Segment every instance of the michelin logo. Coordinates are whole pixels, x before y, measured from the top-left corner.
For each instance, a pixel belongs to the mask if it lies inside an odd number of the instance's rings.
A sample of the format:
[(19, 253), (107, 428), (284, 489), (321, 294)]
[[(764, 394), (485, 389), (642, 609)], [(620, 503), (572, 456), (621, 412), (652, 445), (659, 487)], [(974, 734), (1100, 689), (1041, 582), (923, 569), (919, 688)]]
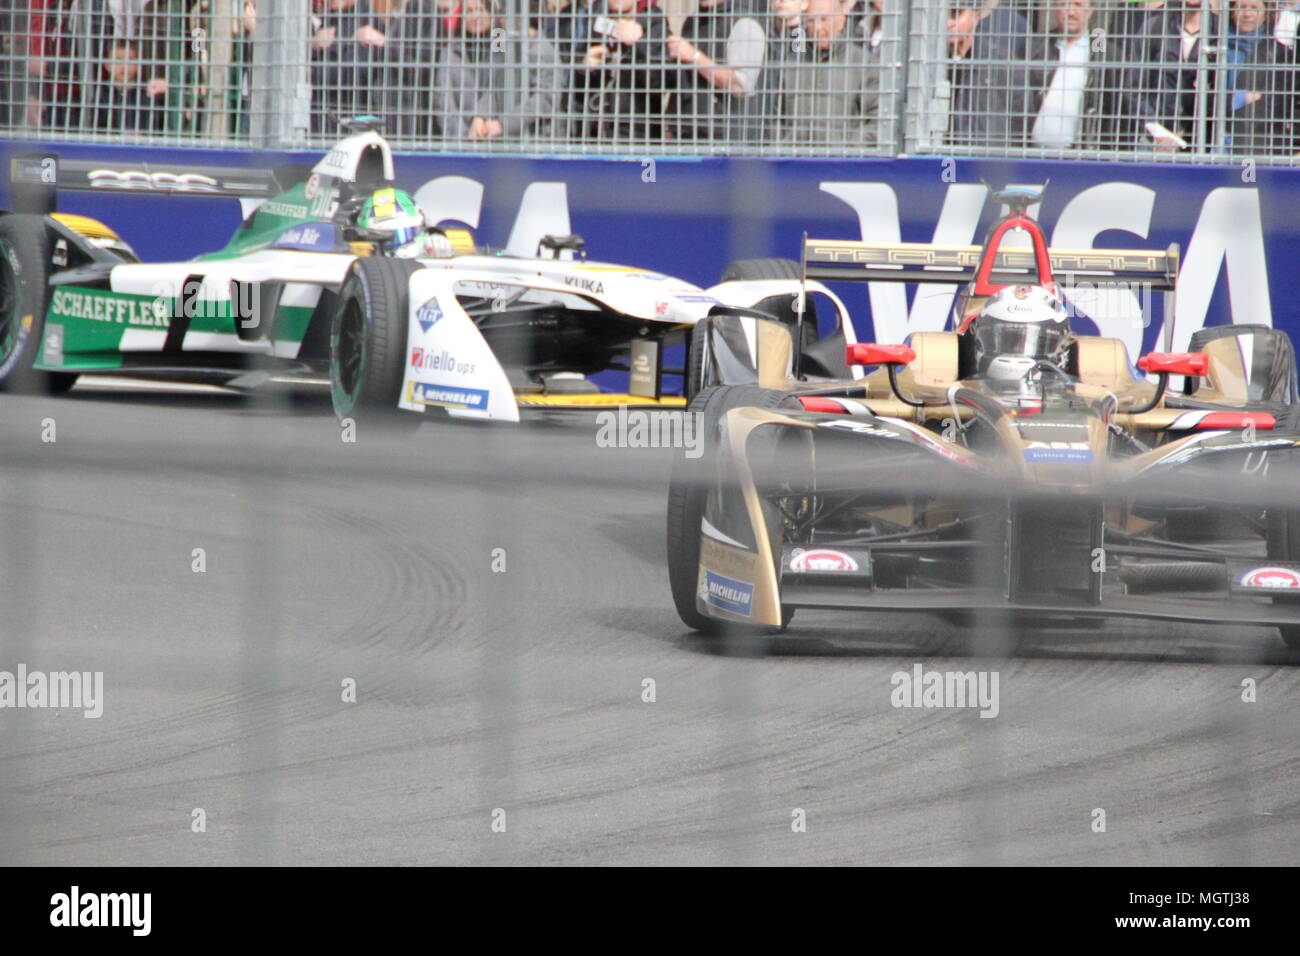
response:
[(753, 585), (748, 583), (729, 578), (706, 569), (701, 594), (705, 602), (710, 605), (733, 614), (749, 617), (752, 611)]
[(415, 382), (413, 390), (414, 401), (424, 404), (474, 410), (486, 410), (489, 394), (486, 390), (471, 389), (420, 382)]
[(432, 297), (423, 304), (417, 312), (417, 319), (423, 331), (427, 333), (444, 315), (436, 297)]

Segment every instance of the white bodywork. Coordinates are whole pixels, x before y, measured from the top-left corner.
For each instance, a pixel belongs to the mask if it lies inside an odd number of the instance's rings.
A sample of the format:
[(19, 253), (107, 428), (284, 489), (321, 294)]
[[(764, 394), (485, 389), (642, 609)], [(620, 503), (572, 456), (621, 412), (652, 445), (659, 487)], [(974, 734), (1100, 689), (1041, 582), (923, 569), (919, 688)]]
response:
[[(749, 308), (774, 295), (798, 292), (797, 280), (732, 281), (705, 289), (667, 275), (624, 266), (584, 261), (470, 255), (444, 259), (418, 259), (423, 267), (410, 279), (407, 347), (401, 407), (418, 412), (431, 405), (444, 408), (453, 416), (518, 421), (520, 411), (506, 374), (474, 322), (457, 302), (457, 296), (476, 296), (509, 303), (532, 302), (615, 314), (656, 324), (693, 325), (718, 303)], [(187, 277), (202, 275), (197, 301), (201, 306), (230, 303), (233, 284), (285, 283), (280, 304), (314, 307), (323, 289), (339, 291), (355, 258), (351, 255), (266, 249), (233, 259), (121, 265), (111, 271), (112, 291), (157, 297), (160, 309), (169, 313)], [(233, 333), (187, 331), (182, 349), (268, 354), (287, 359), (295, 358), (301, 342), (242, 339)], [(159, 351), (167, 335), (165, 329), (129, 331), (119, 346), (124, 351)], [(825, 294), (835, 305), (847, 343), (857, 341), (843, 301), (818, 282), (808, 282), (806, 291)], [(433, 300), (442, 312), (442, 318), (425, 329), (417, 313)], [(440, 388), (459, 388), (460, 395), (434, 393)]]
[[(705, 289), (671, 276), (638, 268), (573, 258), (535, 258), (475, 254), (416, 260), (425, 267), (411, 276), (401, 407), (418, 412), (433, 404), (461, 417), (519, 420), (519, 408), (508, 377), (475, 323), (458, 302), (457, 295), (511, 303), (551, 304), (663, 325), (694, 325), (718, 303), (748, 308), (771, 296), (800, 290), (797, 280), (734, 281)], [(196, 308), (230, 307), (235, 283), (254, 288), (265, 283), (283, 284), (279, 305), (314, 309), (324, 289), (339, 292), (355, 259), (352, 254), (264, 248), (235, 258), (123, 265), (111, 269), (110, 288), (115, 292), (154, 297), (158, 316), (171, 315), (187, 279), (200, 276), (201, 284), (193, 301)], [(380, 133), (368, 131), (345, 137), (315, 165), (308, 195), (324, 220), (333, 213), (339, 184), (356, 182), (363, 157), (378, 150), (385, 180), (394, 180), (392, 151)], [(188, 329), (181, 349), (273, 355), (285, 359), (296, 359), (302, 342), (242, 337), (233, 333)], [(159, 351), (168, 336), (165, 322), (155, 329), (129, 329), (120, 342), (122, 351)], [(836, 306), (839, 324), (848, 342), (856, 341), (848, 314), (841, 300), (818, 282), (808, 282), (807, 291), (825, 294)], [(261, 200), (246, 202), (246, 213)]]
[[(457, 417), (518, 421), (521, 413), (506, 373), (472, 319), (459, 304), (457, 295), (471, 294), (491, 299), (519, 294), (525, 301), (559, 304), (569, 308), (612, 309), (624, 315), (670, 324), (694, 324), (718, 303), (749, 308), (772, 295), (796, 293), (800, 284), (794, 280), (767, 280), (724, 283), (706, 290), (660, 274), (609, 264), (471, 256), (447, 260), (422, 260), (428, 268), (412, 276), (410, 284), (407, 342), (400, 407), (414, 412), (437, 406)], [(842, 301), (818, 282), (809, 282), (807, 291), (824, 293), (838, 308), (837, 320), (849, 342), (857, 341)]]

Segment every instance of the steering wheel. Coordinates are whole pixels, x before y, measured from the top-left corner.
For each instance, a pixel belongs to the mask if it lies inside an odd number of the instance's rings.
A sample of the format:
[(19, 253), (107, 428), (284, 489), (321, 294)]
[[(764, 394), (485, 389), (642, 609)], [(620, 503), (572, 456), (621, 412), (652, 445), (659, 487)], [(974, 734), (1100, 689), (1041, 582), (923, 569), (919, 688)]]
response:
[(1045, 371), (1049, 371), (1059, 378), (1063, 383), (1069, 383), (1073, 381), (1073, 377), (1063, 369), (1053, 363), (1043, 359), (1037, 359), (1030, 370), (1031, 372)]

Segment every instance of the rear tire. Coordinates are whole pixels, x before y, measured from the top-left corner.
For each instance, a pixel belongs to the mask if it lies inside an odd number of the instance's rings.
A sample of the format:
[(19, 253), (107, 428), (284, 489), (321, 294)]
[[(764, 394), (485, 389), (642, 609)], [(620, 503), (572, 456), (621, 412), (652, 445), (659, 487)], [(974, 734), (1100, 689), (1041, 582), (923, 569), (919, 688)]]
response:
[(801, 279), (802, 269), (799, 263), (789, 259), (779, 258), (738, 259), (728, 264), (722, 273), (721, 282), (775, 279)]
[[(331, 398), (335, 414), (339, 419), (396, 412), (404, 375), (404, 358), (409, 301), (409, 278), (420, 266), (411, 260), (364, 256), (355, 260), (338, 296), (338, 304), (330, 326), (330, 368)], [(414, 413), (407, 413), (416, 424), (419, 420)]]
[(66, 393), (77, 382), (77, 374), (39, 371), (32, 367), (39, 354), (50, 297), (49, 277), (51, 252), (49, 234), (42, 217), (33, 215), (10, 214), (0, 216), (0, 391), (52, 395)]
[[(735, 635), (765, 633), (773, 628), (725, 621), (702, 614), (696, 604), (699, 575), (700, 528), (718, 459), (712, 443), (717, 426), (727, 411), (739, 407), (777, 408), (788, 398), (785, 393), (756, 386), (711, 386), (700, 391), (687, 408), (687, 414), (699, 413), (703, 454), (693, 460), (682, 454), (675, 459), (670, 483), (667, 512), (667, 556), (671, 591), (679, 617), (688, 627), (709, 635)], [(782, 629), (794, 615), (792, 610), (783, 609)]]

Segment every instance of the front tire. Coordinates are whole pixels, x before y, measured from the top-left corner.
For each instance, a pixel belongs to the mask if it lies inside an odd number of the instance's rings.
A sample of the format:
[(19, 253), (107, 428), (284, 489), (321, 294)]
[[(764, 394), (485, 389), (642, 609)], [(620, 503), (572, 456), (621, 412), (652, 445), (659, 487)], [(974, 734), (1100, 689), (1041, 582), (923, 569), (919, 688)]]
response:
[(42, 217), (33, 215), (9, 214), (0, 217), (0, 391), (33, 394), (61, 394), (69, 390), (77, 380), (76, 373), (55, 373), (36, 370), (33, 365), (39, 353), (50, 296), (49, 278), (51, 249), (49, 235)]
[(409, 305), (409, 278), (421, 266), (410, 260), (366, 256), (355, 260), (342, 287), (330, 329), (330, 376), (332, 404), (338, 419), (394, 411), (399, 400), (404, 373), (403, 363)]

